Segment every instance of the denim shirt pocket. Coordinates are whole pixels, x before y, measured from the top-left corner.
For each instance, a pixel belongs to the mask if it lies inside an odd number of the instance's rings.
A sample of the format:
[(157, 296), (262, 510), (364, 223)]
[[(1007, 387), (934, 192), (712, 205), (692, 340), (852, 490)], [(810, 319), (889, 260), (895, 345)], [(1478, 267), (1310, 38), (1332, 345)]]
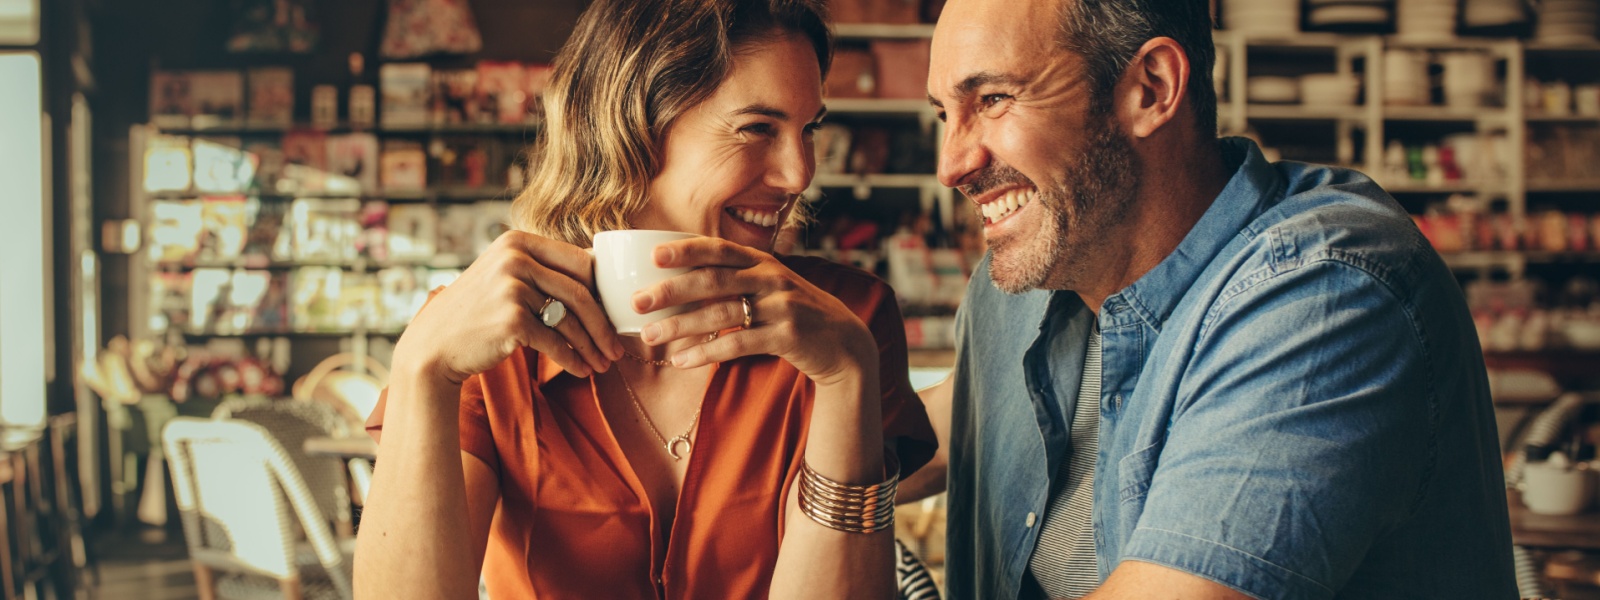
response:
[(1158, 457), (1163, 446), (1162, 441), (1157, 441), (1120, 459), (1118, 463), (1119, 503), (1142, 499), (1146, 494), (1150, 486)]

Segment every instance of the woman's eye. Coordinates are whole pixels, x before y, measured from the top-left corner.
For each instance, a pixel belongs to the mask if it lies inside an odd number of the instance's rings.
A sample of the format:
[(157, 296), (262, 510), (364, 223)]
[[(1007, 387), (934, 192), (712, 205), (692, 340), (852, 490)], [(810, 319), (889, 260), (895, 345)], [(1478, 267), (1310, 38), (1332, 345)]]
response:
[(773, 126), (768, 123), (755, 123), (742, 127), (739, 132), (763, 136), (768, 136), (772, 134), (774, 130)]

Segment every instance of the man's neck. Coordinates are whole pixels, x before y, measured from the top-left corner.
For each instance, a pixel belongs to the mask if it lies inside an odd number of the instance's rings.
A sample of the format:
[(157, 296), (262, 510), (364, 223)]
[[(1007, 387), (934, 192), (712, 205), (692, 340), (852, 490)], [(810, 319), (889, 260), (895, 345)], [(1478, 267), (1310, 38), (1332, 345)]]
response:
[(1157, 148), (1150, 144), (1140, 150), (1144, 170), (1136, 175), (1141, 183), (1138, 194), (1130, 206), (1131, 213), (1109, 237), (1117, 241), (1095, 257), (1095, 267), (1075, 290), (1085, 304), (1098, 315), (1101, 306), (1108, 297), (1130, 286), (1173, 252), (1219, 195), (1231, 176), (1226, 167), (1219, 142), (1202, 142), (1178, 147)]

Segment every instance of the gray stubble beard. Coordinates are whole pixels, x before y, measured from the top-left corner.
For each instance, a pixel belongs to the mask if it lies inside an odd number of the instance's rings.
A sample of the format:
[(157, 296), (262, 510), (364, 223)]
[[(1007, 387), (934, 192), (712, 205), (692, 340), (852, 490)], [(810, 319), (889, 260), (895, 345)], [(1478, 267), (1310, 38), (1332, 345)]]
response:
[(1089, 132), (1090, 138), (1084, 152), (1062, 169), (1061, 184), (1048, 190), (1040, 188), (1034, 201), (1043, 212), (1044, 225), (1033, 239), (1012, 240), (1003, 247), (995, 247), (991, 253), (990, 277), (997, 289), (1009, 294), (1019, 294), (1035, 289), (1074, 289), (1085, 281), (1095, 267), (1091, 250), (1106, 243), (1127, 217), (1129, 208), (1139, 192), (1139, 160), (1130, 143), (1110, 114), (1099, 114), (1090, 121), (1103, 123)]

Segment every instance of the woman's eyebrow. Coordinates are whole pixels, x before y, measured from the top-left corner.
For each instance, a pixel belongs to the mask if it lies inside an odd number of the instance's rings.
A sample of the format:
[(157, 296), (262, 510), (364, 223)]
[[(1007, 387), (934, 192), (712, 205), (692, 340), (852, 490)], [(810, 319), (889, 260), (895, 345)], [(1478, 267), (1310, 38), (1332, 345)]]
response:
[[(772, 106), (763, 104), (751, 104), (733, 111), (729, 113), (729, 116), (736, 116), (755, 115), (768, 117), (781, 121), (788, 121), (791, 117), (788, 112), (782, 110)], [(826, 114), (827, 109), (824, 105), (817, 113), (812, 121), (819, 120)]]

